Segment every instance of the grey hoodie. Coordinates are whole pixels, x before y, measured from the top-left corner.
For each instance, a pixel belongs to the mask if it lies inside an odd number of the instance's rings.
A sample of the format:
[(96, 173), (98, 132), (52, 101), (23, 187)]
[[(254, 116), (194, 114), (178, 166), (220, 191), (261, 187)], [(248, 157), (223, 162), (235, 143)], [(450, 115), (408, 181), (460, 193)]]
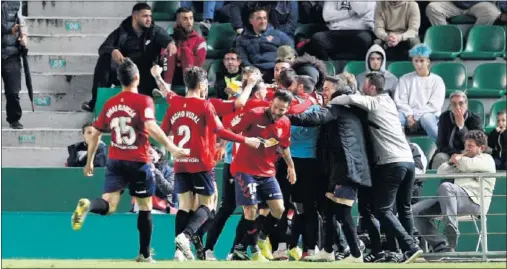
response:
[(358, 88), (357, 89), (361, 91), (363, 85), (367, 74), (373, 71), (370, 69), (369, 62), (370, 54), (374, 52), (380, 53), (382, 55), (383, 59), (380, 71), (384, 75), (385, 79), (385, 90), (387, 90), (390, 96), (393, 97), (396, 87), (398, 83), (398, 78), (390, 72), (386, 70), (386, 56), (385, 52), (381, 46), (374, 44), (367, 52), (365, 60), (365, 67), (366, 71), (356, 76), (357, 83)]

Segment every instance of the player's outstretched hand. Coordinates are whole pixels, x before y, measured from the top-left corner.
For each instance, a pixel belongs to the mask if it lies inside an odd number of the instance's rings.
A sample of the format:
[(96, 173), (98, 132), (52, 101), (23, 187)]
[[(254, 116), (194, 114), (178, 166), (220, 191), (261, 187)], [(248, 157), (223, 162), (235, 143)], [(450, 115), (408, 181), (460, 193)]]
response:
[(84, 168), (84, 175), (88, 177), (94, 176), (93, 175), (94, 169), (94, 165), (92, 164), (86, 164), (86, 166)]
[(163, 71), (162, 67), (161, 67), (158, 65), (154, 65), (151, 69), (151, 73), (153, 77), (157, 77), (157, 76), (161, 75), (162, 71)]
[(245, 140), (245, 143), (249, 146), (253, 148), (257, 148), (256, 149), (260, 146), (261, 142), (260, 139), (251, 137), (247, 137)]
[(171, 153), (172, 157), (175, 159), (176, 159), (190, 155), (189, 154), (189, 150), (181, 148), (178, 148), (178, 149), (172, 152)]
[(288, 179), (291, 184), (295, 184), (297, 179), (296, 180), (296, 175), (295, 168), (293, 167), (288, 167), (287, 171), (287, 175)]

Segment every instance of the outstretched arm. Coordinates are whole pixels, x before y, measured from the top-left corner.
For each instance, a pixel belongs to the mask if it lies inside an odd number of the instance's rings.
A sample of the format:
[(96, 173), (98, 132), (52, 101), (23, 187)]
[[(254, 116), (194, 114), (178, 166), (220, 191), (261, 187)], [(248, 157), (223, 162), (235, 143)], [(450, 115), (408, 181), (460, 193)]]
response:
[(320, 110), (301, 114), (288, 116), (291, 122), (291, 125), (307, 127), (319, 126), (327, 123), (337, 118), (337, 109), (330, 107), (322, 108)]

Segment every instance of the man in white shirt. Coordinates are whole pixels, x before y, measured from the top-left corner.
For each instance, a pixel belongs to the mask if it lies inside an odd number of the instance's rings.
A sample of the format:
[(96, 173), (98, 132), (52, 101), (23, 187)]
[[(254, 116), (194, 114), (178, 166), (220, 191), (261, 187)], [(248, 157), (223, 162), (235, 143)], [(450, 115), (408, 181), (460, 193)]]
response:
[(395, 91), (394, 98), (398, 110), (401, 123), (409, 132), (416, 132), (422, 128), (431, 139), (436, 142), (438, 131), (438, 121), (445, 98), (445, 85), (441, 77), (430, 72), (430, 59), (431, 49), (424, 44), (420, 44), (411, 49), (409, 53), (416, 71), (407, 74), (401, 77)]

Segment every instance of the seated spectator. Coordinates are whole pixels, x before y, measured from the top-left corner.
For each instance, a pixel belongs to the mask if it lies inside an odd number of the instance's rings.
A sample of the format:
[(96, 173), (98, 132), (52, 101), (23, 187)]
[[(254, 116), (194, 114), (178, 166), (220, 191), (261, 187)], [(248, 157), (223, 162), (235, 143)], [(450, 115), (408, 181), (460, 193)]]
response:
[(241, 86), (241, 74), (243, 70), (241, 60), (235, 50), (231, 49), (229, 52), (224, 55), (223, 64), (221, 64), (219, 70), (216, 74), (216, 80), (214, 83), (214, 88), (218, 98), (225, 100), (229, 99), (233, 94), (238, 93)]
[(323, 1), (298, 1), (299, 17), (300, 17), (299, 22), (302, 24), (307, 24), (314, 23), (323, 24), (325, 23), (322, 16), (323, 10)]
[(292, 62), (296, 59), (296, 51), (291, 46), (287, 45), (282, 45), (284, 46), (280, 46), (277, 50), (276, 57), (277, 62), (278, 60), (287, 62), (291, 63)]
[[(176, 43), (177, 53), (168, 56), (167, 61), (167, 70), (163, 76), (165, 82), (171, 87), (171, 85), (176, 85), (180, 86), (184, 85), (183, 78), (184, 70), (194, 66), (201, 67), (203, 66), (206, 58), (207, 47), (205, 39), (194, 30), (194, 22), (193, 11), (190, 9), (181, 7), (176, 12), (176, 21), (174, 25), (174, 31), (172, 36)], [(158, 96), (158, 90), (154, 90), (154, 94)]]
[(310, 45), (311, 54), (322, 60), (327, 60), (331, 57), (334, 58), (336, 53), (340, 56), (359, 60), (364, 57), (373, 40), (373, 27), (375, 2), (335, 1), (325, 1), (323, 9), (323, 17), (329, 29), (329, 31), (315, 33), (311, 38)]
[(118, 28), (111, 33), (100, 47), (98, 51), (99, 57), (94, 72), (92, 91), (92, 99), (88, 102), (82, 103), (82, 109), (90, 112), (94, 110), (97, 97), (97, 89), (100, 87), (108, 87), (121, 84), (117, 82), (116, 73), (116, 66), (122, 62), (124, 57), (129, 57), (138, 66), (142, 79), (139, 86), (139, 93), (151, 95), (153, 89), (157, 87), (156, 82), (150, 74), (150, 69), (154, 62), (156, 62), (160, 56), (160, 51), (167, 51), (171, 54), (176, 54), (176, 46), (166, 30), (154, 24), (151, 17), (152, 12), (150, 6), (145, 3), (138, 3), (133, 6), (132, 15), (125, 19)]
[(367, 74), (373, 72), (378, 72), (382, 73), (385, 79), (385, 90), (388, 91), (390, 96), (393, 97), (396, 88), (398, 83), (398, 79), (395, 75), (390, 72), (386, 70), (386, 64), (387, 60), (385, 52), (381, 46), (375, 44), (367, 51), (365, 59), (365, 69), (367, 70), (359, 74), (356, 78), (358, 84), (357, 88), (361, 90), (365, 80)]
[(394, 95), (394, 99), (397, 106), (402, 126), (406, 127), (408, 132), (413, 133), (423, 129), (429, 137), (435, 141), (437, 139), (438, 125), (438, 121), (445, 98), (445, 85), (441, 77), (430, 72), (430, 59), (431, 49), (424, 44), (420, 44), (411, 49), (409, 53), (416, 71), (406, 74), (400, 78)]
[[(67, 147), (68, 149), (69, 157), (68, 155), (66, 166), (71, 167), (84, 167), (87, 162), (88, 144), (92, 134), (92, 123), (86, 123), (82, 128), (82, 132), (84, 141), (73, 144)], [(94, 160), (94, 167), (105, 167), (107, 160), (107, 147), (105, 143), (100, 141)]]
[[(480, 215), (481, 206), (487, 212), (491, 202), (496, 179), (494, 178), (483, 178), (484, 190), (484, 204), (481, 204), (480, 191), (480, 183), (478, 178), (455, 178), (453, 183), (445, 182), (441, 184), (437, 191), (438, 198), (435, 198), (422, 201), (413, 206), (414, 223), (417, 229), (428, 243), (434, 252), (446, 252), (455, 250), (458, 240), (459, 234), (457, 216), (464, 215), (472, 215), (476, 216)], [(472, 130), (465, 137), (465, 153), (454, 156), (449, 162), (441, 165), (438, 169), (437, 174), (472, 173), (496, 173), (494, 160), (491, 155), (483, 153), (487, 147), (487, 137), (481, 130)], [(442, 223), (444, 227), (444, 236), (440, 233), (433, 220), (438, 215), (442, 216)]]
[(245, 66), (250, 66), (252, 65), (260, 69), (263, 74), (263, 79), (266, 81), (273, 81), (273, 70), (275, 65), (277, 49), (283, 45), (287, 45), (294, 46), (292, 39), (283, 32), (275, 29), (272, 26), (268, 25), (268, 19), (266, 10), (259, 7), (251, 11), (249, 21), (251, 25), (251, 29), (247, 29), (245, 33), (241, 35), (239, 35), (236, 41), (236, 50)]
[(497, 113), (497, 127), (492, 131), (488, 137), (488, 145), (492, 151), (492, 155), (495, 161), (497, 171), (498, 170), (506, 170), (507, 164), (507, 132), (505, 132), (507, 123), (506, 122), (506, 110), (503, 110)]
[(495, 4), (489, 1), (447, 1), (443, 2), (438, 1), (432, 2), (426, 7), (426, 14), (429, 20), (432, 25), (447, 25), (447, 19), (457, 16), (464, 15), (471, 15), (477, 19), (475, 23), (477, 25), (492, 25), (499, 17), (501, 12), (495, 5)]
[(377, 38), (374, 43), (381, 45), (386, 51), (387, 56), (391, 60), (404, 60), (408, 59), (408, 50), (420, 43), (418, 33), (421, 21), (419, 7), (415, 1), (381, 1), (376, 5), (375, 12), (375, 27), (374, 31)]
[(461, 91), (456, 91), (450, 95), (450, 100), (451, 110), (445, 111), (440, 115), (438, 123), (437, 150), (432, 159), (431, 169), (437, 169), (442, 164), (448, 162), (451, 157), (456, 154), (460, 154), (464, 150), (465, 144), (464, 136), (471, 130), (480, 130), (482, 125), (480, 117), (471, 112), (468, 108), (468, 100), (466, 94)]
[[(215, 10), (216, 10), (222, 7), (223, 3), (223, 1), (201, 1), (202, 5), (203, 13), (203, 21), (199, 22), (199, 26), (203, 34), (207, 34), (211, 28), (211, 24), (214, 20)], [(193, 5), (198, 2), (196, 1), (180, 1), (180, 6), (188, 9), (192, 9)]]
[(498, 17), (495, 23), (497, 25), (506, 25), (507, 23), (507, 2), (505, 1), (497, 1), (498, 8), (499, 8), (501, 12)]

